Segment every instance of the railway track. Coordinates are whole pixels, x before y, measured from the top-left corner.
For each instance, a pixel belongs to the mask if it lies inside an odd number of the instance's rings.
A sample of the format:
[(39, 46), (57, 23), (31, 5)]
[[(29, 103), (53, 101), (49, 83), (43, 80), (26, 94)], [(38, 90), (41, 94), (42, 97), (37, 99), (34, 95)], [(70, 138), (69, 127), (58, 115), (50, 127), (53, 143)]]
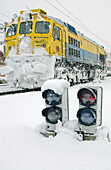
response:
[[(1, 88), (3, 89), (0, 89), (0, 96), (9, 95), (11, 95), (19, 93), (24, 93), (36, 91), (41, 91), (41, 87), (36, 88), (32, 89), (13, 89), (12, 87), (12, 89), (7, 86), (7, 87), (2, 85), (2, 87), (0, 84), (0, 88)], [(4, 91), (3, 88), (3, 87), (5, 87)], [(8, 90), (8, 88), (9, 88), (9, 89)], [(6, 90), (5, 91), (5, 89), (6, 89)]]

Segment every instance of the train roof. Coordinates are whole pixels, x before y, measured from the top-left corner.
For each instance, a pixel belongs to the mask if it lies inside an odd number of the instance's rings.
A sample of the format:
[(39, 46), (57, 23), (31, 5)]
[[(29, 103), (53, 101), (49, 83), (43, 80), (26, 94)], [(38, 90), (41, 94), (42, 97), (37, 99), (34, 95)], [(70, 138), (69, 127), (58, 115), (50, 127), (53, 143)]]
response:
[[(42, 14), (46, 17), (58, 23), (63, 26), (68, 28), (68, 30), (76, 35), (79, 35), (87, 40), (92, 43), (98, 46), (103, 49), (105, 48), (101, 45), (97, 43), (83, 34), (83, 33), (78, 32), (80, 31), (76, 31), (75, 27), (74, 27), (68, 23), (64, 22), (60, 19), (47, 15), (47, 13), (41, 9), (31, 9), (33, 10), (28, 10), (33, 13), (38, 13)], [(20, 14), (23, 14), (24, 11), (20, 11)]]
[(69, 24), (65, 22), (64, 23), (61, 19), (55, 18), (51, 16), (46, 15), (46, 17), (47, 17), (52, 20), (58, 23), (63, 26), (67, 27), (68, 29), (68, 30), (77, 35), (77, 32), (75, 28)]
[(67, 23), (62, 21), (61, 19), (55, 18), (51, 16), (46, 15), (46, 17), (47, 17), (52, 20), (58, 23), (63, 26), (67, 27), (69, 31), (75, 34), (75, 35), (79, 35), (92, 43), (98, 46), (103, 49), (105, 48), (101, 45), (97, 43), (83, 34), (84, 33), (81, 33), (75, 29), (76, 28), (71, 25)]
[(97, 43), (88, 37), (86, 36), (82, 33), (81, 34), (78, 30), (78, 35), (82, 36), (84, 38), (94, 44), (98, 46), (103, 49), (105, 48), (101, 45)]

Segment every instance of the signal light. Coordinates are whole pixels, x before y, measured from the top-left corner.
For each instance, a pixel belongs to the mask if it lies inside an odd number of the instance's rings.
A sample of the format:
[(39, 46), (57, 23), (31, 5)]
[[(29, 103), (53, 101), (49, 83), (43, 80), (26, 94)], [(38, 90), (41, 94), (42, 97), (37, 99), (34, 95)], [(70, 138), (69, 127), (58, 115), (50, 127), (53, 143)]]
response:
[(46, 117), (46, 121), (53, 124), (57, 124), (59, 119), (61, 122), (62, 118), (62, 110), (58, 107), (49, 107), (51, 108), (47, 108), (42, 111), (42, 115)]
[(93, 87), (89, 87), (81, 88), (78, 92), (77, 96), (79, 100), (79, 109), (77, 113), (78, 122), (79, 128), (78, 132), (79, 132), (85, 135), (84, 136), (88, 134), (89, 135), (94, 135), (96, 133), (98, 125), (99, 126), (101, 126), (102, 122), (102, 97), (103, 91), (102, 87), (95, 86)]
[(61, 95), (60, 95), (56, 93), (52, 90), (48, 90), (50, 89), (46, 90), (47, 91), (43, 92), (42, 96), (44, 96), (42, 97), (46, 99), (45, 100), (46, 104), (52, 105), (54, 105), (52, 106), (57, 105), (61, 103)]
[[(42, 110), (42, 114), (46, 119), (46, 130), (45, 134), (41, 133), (45, 136), (51, 136), (49, 135), (55, 136), (56, 134), (55, 129), (56, 131), (56, 125), (58, 122), (59, 120), (64, 126), (64, 124), (69, 118), (68, 98), (68, 91), (69, 83), (65, 80), (60, 80), (53, 79), (55, 80), (49, 80), (44, 83), (42, 87), (42, 96), (45, 100), (46, 106), (46, 108)], [(56, 90), (59, 89), (58, 91)]]
[(78, 96), (78, 97), (80, 101), (80, 103), (88, 107), (89, 106), (91, 106), (95, 104), (96, 102), (96, 91), (94, 91), (91, 89), (84, 88), (80, 90), (79, 89)]
[(90, 126), (95, 124), (96, 122), (96, 115), (93, 109), (89, 109), (85, 108), (87, 109), (80, 109), (78, 112), (77, 117), (79, 118), (79, 122), (84, 125), (86, 126)]

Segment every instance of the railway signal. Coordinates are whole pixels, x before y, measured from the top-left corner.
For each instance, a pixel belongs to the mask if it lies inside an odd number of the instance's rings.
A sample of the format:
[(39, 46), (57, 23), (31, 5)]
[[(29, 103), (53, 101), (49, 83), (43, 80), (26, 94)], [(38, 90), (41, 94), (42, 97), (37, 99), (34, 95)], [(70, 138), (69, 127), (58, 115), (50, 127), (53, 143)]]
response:
[(0, 33), (3, 33), (4, 31), (4, 26), (1, 22), (0, 24)]
[[(49, 83), (47, 87), (42, 93), (42, 96), (45, 100), (46, 108), (42, 110), (42, 115), (45, 117), (46, 121), (46, 130), (44, 136), (51, 136), (49, 135), (55, 136), (56, 134), (56, 123), (57, 125), (58, 121), (61, 121), (62, 125), (63, 126), (65, 122), (69, 119), (69, 115), (68, 100), (68, 86), (66, 85), (69, 85), (67, 81), (65, 80), (49, 80), (43, 85), (45, 88), (45, 84)], [(60, 91), (57, 91), (57, 89), (60, 89)], [(56, 84), (57, 82), (57, 86)]]
[(5, 24), (0, 23), (0, 33), (4, 33), (6, 29), (6, 26), (9, 24), (6, 22), (3, 23)]
[(83, 134), (84, 138), (86, 136), (90, 136), (90, 138), (92, 134), (94, 137), (98, 126), (101, 126), (102, 122), (102, 97), (103, 91), (102, 87), (95, 86), (93, 87), (89, 87), (81, 88), (78, 92), (77, 96), (79, 100), (79, 109), (77, 113), (78, 122), (79, 128), (78, 132)]

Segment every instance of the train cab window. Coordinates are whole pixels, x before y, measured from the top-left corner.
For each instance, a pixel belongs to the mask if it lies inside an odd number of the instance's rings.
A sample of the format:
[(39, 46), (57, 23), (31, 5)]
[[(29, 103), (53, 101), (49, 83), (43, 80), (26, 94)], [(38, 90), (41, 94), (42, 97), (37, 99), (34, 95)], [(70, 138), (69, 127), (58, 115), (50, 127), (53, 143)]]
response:
[(41, 22), (36, 22), (35, 31), (35, 33), (42, 33), (46, 34), (49, 33), (49, 29), (50, 23), (49, 22), (39, 21)]
[(7, 31), (6, 36), (9, 37), (16, 35), (17, 29), (17, 24), (14, 24), (10, 25), (7, 29)]
[(28, 34), (32, 32), (32, 22), (22, 22), (20, 25), (20, 29), (19, 33), (22, 34)]
[(60, 40), (60, 28), (54, 25), (53, 30), (53, 35), (54, 39), (59, 40)]

